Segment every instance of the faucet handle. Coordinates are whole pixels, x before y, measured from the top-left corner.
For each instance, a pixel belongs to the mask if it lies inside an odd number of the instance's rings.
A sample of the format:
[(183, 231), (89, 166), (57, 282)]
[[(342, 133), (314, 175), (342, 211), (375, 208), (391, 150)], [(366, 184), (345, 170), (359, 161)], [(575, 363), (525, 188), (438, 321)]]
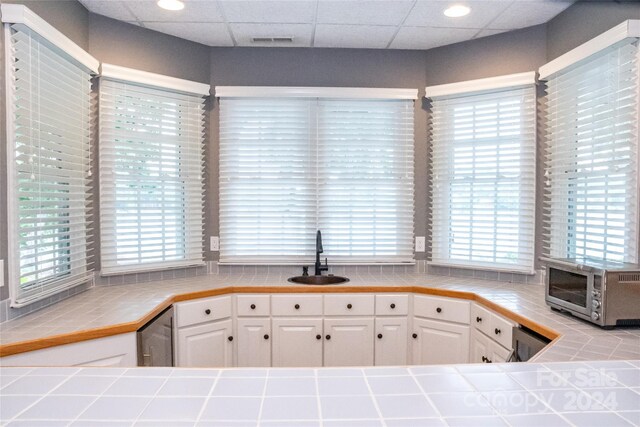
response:
[(304, 266), (302, 267), (303, 271), (302, 275), (304, 276), (308, 276), (309, 275), (308, 271), (309, 267), (308, 266)]

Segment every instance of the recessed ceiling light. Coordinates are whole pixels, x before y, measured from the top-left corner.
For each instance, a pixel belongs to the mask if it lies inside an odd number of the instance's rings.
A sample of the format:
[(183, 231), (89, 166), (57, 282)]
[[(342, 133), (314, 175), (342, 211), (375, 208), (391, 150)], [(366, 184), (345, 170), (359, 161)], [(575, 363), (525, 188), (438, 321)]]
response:
[(182, 10), (184, 8), (184, 4), (182, 1), (178, 0), (158, 0), (157, 5), (162, 8), (167, 10), (174, 11)]
[(470, 13), (470, 8), (466, 6), (462, 5), (454, 5), (444, 10), (444, 14), (445, 16), (455, 18), (465, 16)]

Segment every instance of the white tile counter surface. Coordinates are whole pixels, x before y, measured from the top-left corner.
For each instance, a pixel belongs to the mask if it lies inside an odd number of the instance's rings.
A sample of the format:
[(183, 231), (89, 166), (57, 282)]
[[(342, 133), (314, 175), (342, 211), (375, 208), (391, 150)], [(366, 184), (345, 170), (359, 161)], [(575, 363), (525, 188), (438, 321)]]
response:
[[(286, 280), (292, 273), (282, 269), (270, 274), (266, 268), (244, 268), (244, 273), (220, 274), (136, 284), (99, 286), (31, 314), (0, 324), (0, 345), (36, 339), (54, 335), (136, 321), (172, 295), (231, 286), (273, 286), (292, 287)], [(473, 292), (506, 308), (563, 334), (562, 338), (539, 354), (535, 360), (541, 362), (618, 359), (623, 360), (640, 359), (640, 328), (623, 328), (607, 331), (585, 322), (551, 311), (544, 301), (544, 287), (540, 285), (497, 282), (472, 278), (459, 278), (429, 275), (422, 273), (385, 273), (383, 269), (374, 267), (364, 268), (358, 267), (358, 274), (349, 274), (351, 281), (344, 285), (334, 285), (330, 287), (351, 286), (420, 286)]]
[(7, 426), (77, 426), (152, 426), (156, 427), (209, 426), (369, 427), (470, 426), (586, 426), (627, 427), (640, 425), (640, 361), (603, 361), (597, 362), (520, 363), (487, 365), (393, 367), (389, 368), (247, 369), (205, 370), (161, 368), (0, 368), (0, 424)]

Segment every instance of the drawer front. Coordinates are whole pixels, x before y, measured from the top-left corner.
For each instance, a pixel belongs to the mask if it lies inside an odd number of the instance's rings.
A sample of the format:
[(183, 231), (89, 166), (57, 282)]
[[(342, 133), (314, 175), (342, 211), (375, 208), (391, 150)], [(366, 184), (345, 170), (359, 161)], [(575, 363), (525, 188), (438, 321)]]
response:
[(494, 317), (493, 313), (477, 304), (472, 304), (471, 309), (471, 324), (477, 329), (489, 336), (493, 324), (492, 319)]
[(514, 323), (493, 313), (492, 317), (491, 328), (488, 335), (502, 346), (508, 349), (512, 349), (512, 330)]
[(286, 294), (288, 295), (273, 295), (271, 299), (272, 315), (277, 316), (297, 316), (322, 315), (322, 310), (323, 304), (322, 295)]
[(201, 299), (189, 302), (183, 302), (176, 305), (176, 313), (177, 327), (182, 327), (231, 317), (232, 310), (231, 301), (231, 296), (220, 297)]
[(468, 324), (470, 319), (470, 302), (443, 297), (439, 297), (416, 295), (414, 298), (414, 315), (420, 317), (424, 317), (438, 320)]
[(324, 315), (331, 315), (350, 316), (353, 315), (374, 315), (374, 295), (350, 294), (342, 294), (340, 295), (324, 295)]
[(269, 316), (271, 312), (270, 307), (270, 295), (236, 295), (236, 311), (238, 316)]
[(384, 294), (380, 295), (376, 295), (375, 310), (375, 315), (407, 315), (408, 313), (409, 296), (406, 294)]

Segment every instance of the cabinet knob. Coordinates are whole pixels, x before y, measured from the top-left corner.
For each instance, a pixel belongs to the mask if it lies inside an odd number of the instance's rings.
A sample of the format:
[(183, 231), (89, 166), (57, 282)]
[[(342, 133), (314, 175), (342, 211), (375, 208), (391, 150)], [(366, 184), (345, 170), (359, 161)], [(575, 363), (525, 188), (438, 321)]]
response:
[(319, 340), (322, 338), (320, 334), (318, 334), (317, 336), (316, 334), (316, 339)]
[(436, 311), (437, 313), (441, 313), (442, 312), (442, 308), (438, 307), (437, 306)]
[(482, 322), (482, 318), (480, 317), (476, 317), (476, 321), (477, 323), (481, 323)]
[(347, 309), (352, 309), (352, 304), (347, 304)]
[(499, 328), (495, 328), (495, 329), (494, 331), (496, 335), (497, 335), (501, 334), (501, 330)]
[(206, 315), (210, 315), (211, 314), (211, 310), (210, 309), (206, 309), (205, 312)]
[(418, 338), (418, 334), (417, 333), (413, 333), (412, 336), (412, 338), (416, 339)]
[(233, 341), (234, 337), (233, 339), (233, 336), (229, 336), (228, 339), (228, 341), (231, 341), (229, 342)]
[(331, 336), (330, 335), (326, 335), (325, 339), (326, 337), (326, 340), (330, 340), (331, 338)]
[(383, 338), (383, 334), (379, 334), (377, 335), (378, 339), (382, 339)]
[(297, 311), (300, 307), (300, 305), (299, 304), (295, 304), (294, 307)]
[(267, 334), (265, 334), (264, 337), (265, 340), (268, 340), (269, 339), (269, 335)]
[(391, 309), (395, 309), (396, 305), (393, 303), (391, 303), (390, 306)]
[(250, 307), (252, 310), (255, 310), (256, 306), (255, 304), (251, 304)]
[(488, 360), (485, 356), (481, 356), (483, 357), (481, 358), (482, 362), (486, 362)]
[(492, 360), (491, 360), (487, 358), (487, 363), (492, 363)]

